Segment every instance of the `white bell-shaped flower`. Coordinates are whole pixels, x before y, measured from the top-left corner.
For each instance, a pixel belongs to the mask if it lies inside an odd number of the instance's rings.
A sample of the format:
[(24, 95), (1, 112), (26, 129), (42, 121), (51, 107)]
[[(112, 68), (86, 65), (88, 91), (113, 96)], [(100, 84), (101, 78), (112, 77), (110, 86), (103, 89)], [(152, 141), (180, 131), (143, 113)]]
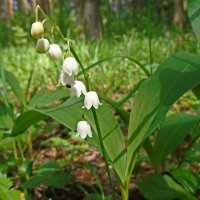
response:
[(31, 34), (34, 38), (38, 38), (42, 36), (44, 33), (44, 28), (42, 23), (40, 22), (34, 22), (32, 25), (31, 30)]
[(50, 48), (50, 44), (48, 40), (43, 38), (39, 39), (38, 40), (36, 46), (36, 51), (41, 54), (48, 52), (49, 48)]
[(65, 58), (64, 62), (62, 67), (64, 72), (69, 74), (71, 76), (73, 74), (77, 74), (78, 72), (78, 64), (75, 58), (71, 57), (67, 57), (69, 58)]
[(85, 95), (87, 91), (86, 92), (86, 88), (83, 82), (79, 81), (75, 81), (75, 83), (70, 89), (70, 96), (72, 97), (76, 96), (74, 97), (80, 97), (82, 93), (83, 94)]
[(52, 58), (56, 60), (59, 60), (61, 58), (62, 54), (62, 52), (60, 46), (57, 44), (51, 44), (49, 49), (49, 53)]
[(66, 73), (62, 71), (59, 78), (59, 84), (57, 85), (60, 85), (60, 83), (64, 86), (69, 87), (73, 86), (75, 84), (74, 75), (70, 76)]
[(96, 109), (98, 109), (99, 105), (102, 105), (102, 103), (100, 103), (99, 98), (96, 92), (94, 91), (89, 91), (91, 92), (87, 92), (85, 95), (84, 101), (84, 105), (83, 109), (84, 108), (90, 109), (92, 106)]
[(84, 139), (84, 138), (88, 137), (86, 136), (92, 137), (92, 133), (90, 125), (87, 121), (79, 121), (77, 125), (77, 134), (76, 132), (77, 136), (79, 136)]

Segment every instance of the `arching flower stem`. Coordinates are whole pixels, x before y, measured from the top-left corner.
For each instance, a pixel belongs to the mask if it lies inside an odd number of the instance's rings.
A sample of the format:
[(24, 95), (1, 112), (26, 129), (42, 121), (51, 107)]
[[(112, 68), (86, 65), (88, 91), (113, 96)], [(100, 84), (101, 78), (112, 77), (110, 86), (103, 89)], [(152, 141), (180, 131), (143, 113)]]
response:
[[(113, 184), (111, 178), (111, 174), (110, 172), (108, 160), (105, 148), (103, 143), (103, 139), (102, 136), (98, 119), (96, 111), (93, 107), (92, 109), (92, 112), (94, 119), (98, 135), (98, 136), (100, 143), (101, 148), (105, 163), (106, 169), (108, 176), (110, 185), (112, 192), (112, 196), (114, 200), (114, 189)], [(60, 29), (52, 19), (47, 15), (46, 14), (39, 5), (37, 5), (36, 10), (36, 21), (38, 21), (38, 11), (42, 12), (41, 13), (45, 18), (50, 23), (53, 28), (54, 26), (54, 31), (56, 31), (61, 37), (63, 41), (69, 45), (71, 40), (69, 38), (65, 38), (63, 34)], [(88, 92), (90, 88), (89, 87), (88, 75), (86, 73), (85, 69), (82, 64), (78, 56), (72, 46), (70, 46), (70, 51), (73, 55), (79, 64), (83, 73), (86, 86), (87, 90)]]

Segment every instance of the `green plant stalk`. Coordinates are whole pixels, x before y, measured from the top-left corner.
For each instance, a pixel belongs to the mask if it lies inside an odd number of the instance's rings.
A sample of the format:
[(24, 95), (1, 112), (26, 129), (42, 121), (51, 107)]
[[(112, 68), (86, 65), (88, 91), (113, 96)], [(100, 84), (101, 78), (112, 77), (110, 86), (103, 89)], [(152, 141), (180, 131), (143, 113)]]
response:
[[(104, 146), (102, 137), (98, 120), (97, 116), (96, 111), (93, 107), (92, 110), (92, 111), (96, 126), (100, 142), (101, 147), (105, 162), (106, 166), (106, 171), (107, 171), (110, 184), (112, 191), (112, 195), (114, 199), (114, 188), (112, 183), (111, 176), (109, 168), (109, 166)], [(46, 15), (44, 11), (43, 11), (39, 5), (36, 8), (36, 22), (38, 18), (38, 9), (47, 20), (54, 28), (54, 30), (58, 32), (59, 36), (60, 35), (64, 42), (67, 42), (68, 45), (70, 40), (67, 38), (65, 38), (63, 34), (59, 28), (51, 18)], [(85, 70), (79, 58), (76, 53), (72, 47), (70, 47), (71, 52), (76, 59), (80, 65), (81, 68), (83, 72), (84, 77), (86, 84), (87, 90), (89, 90), (89, 86), (88, 77), (86, 74)]]
[(150, 63), (151, 75), (153, 71), (152, 68), (153, 58), (152, 54), (151, 39), (152, 39), (151, 32), (151, 0), (148, 0), (148, 36), (149, 50), (149, 60), (150, 62), (149, 65)]
[(123, 199), (122, 197), (123, 200), (128, 200), (129, 198), (129, 186), (131, 179), (132, 173), (137, 159), (138, 153), (139, 152), (135, 152), (135, 154), (132, 160), (132, 162), (130, 166), (126, 171), (126, 173), (125, 177), (126, 177), (125, 181), (122, 186), (121, 188), (120, 186), (120, 188), (122, 195)]
[(16, 143), (14, 138), (13, 141), (13, 146), (14, 152), (14, 156), (17, 161), (19, 160), (18, 157)]
[(113, 197), (114, 199), (114, 189), (111, 178), (111, 173), (110, 173), (108, 161), (106, 152), (103, 142), (102, 134), (101, 133), (98, 119), (95, 108), (92, 107), (92, 111), (96, 126), (99, 139), (102, 152), (102, 154), (103, 154), (106, 167), (106, 169), (108, 176), (112, 192)]
[(21, 156), (22, 162), (25, 160), (24, 153), (22, 148), (21, 143), (19, 139), (17, 139), (19, 150)]

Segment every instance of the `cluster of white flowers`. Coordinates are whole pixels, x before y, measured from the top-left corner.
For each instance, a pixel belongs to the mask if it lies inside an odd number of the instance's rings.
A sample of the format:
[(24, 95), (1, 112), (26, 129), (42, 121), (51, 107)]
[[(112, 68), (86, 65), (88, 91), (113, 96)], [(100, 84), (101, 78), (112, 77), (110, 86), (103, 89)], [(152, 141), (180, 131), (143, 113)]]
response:
[[(75, 75), (79, 74), (78, 73), (78, 64), (75, 58), (73, 57), (69, 57), (65, 58), (62, 66), (62, 70), (59, 79), (59, 85), (61, 84), (66, 87), (70, 88), (70, 96), (73, 97), (77, 97), (79, 98), (82, 94), (85, 95), (84, 100), (84, 104), (83, 108), (85, 108), (89, 110), (92, 106), (96, 109), (98, 109), (99, 105), (101, 105), (99, 98), (96, 92), (94, 91), (89, 91), (87, 92), (86, 88), (83, 82), (81, 81), (75, 80)], [(36, 22), (32, 24), (31, 30), (31, 34), (33, 37), (38, 39), (36, 46), (36, 51), (41, 54), (49, 52), (50, 55), (53, 59), (58, 60), (62, 57), (62, 52), (60, 46), (57, 44), (50, 44), (48, 40), (48, 39), (43, 38), (44, 32), (44, 28), (42, 23), (40, 22)], [(84, 139), (88, 136), (92, 138), (92, 133), (90, 125), (87, 121), (79, 121), (77, 125), (77, 135)]]

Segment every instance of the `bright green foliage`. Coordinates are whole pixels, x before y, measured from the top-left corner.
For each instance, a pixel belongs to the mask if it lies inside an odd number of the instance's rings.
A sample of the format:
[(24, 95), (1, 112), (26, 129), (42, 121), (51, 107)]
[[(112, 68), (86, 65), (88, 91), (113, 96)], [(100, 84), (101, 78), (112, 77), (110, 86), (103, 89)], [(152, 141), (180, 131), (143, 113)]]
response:
[(155, 140), (153, 155), (152, 154), (153, 158), (152, 161), (155, 169), (158, 170), (162, 162), (168, 154), (172, 152), (178, 145), (182, 144), (185, 137), (195, 126), (197, 126), (200, 120), (200, 116), (196, 116), (185, 114), (184, 114), (178, 113), (180, 114), (175, 114), (170, 116), (165, 120), (160, 129), (157, 133)]
[(12, 185), (12, 181), (4, 175), (0, 174), (0, 199), (5, 200), (19, 200), (20, 198), (20, 191), (13, 189), (11, 189)]
[(161, 64), (157, 71), (147, 80), (143, 82), (137, 94), (136, 94), (130, 118), (129, 130), (128, 139), (128, 157), (127, 170), (132, 173), (132, 162), (136, 155), (136, 152), (143, 142), (161, 122), (167, 112), (175, 101), (179, 98), (186, 92), (190, 89), (199, 84), (200, 80), (200, 56), (194, 54), (186, 53), (178, 53), (171, 57)]
[(37, 187), (41, 184), (45, 184), (47, 186), (53, 187), (60, 188), (64, 187), (66, 184), (70, 182), (72, 177), (68, 174), (67, 173), (62, 171), (59, 166), (56, 162), (50, 162), (34, 170), (35, 175), (33, 176), (27, 181), (23, 184), (23, 187), (27, 189), (28, 188), (33, 188)]
[(154, 174), (147, 177), (143, 180), (137, 183), (139, 188), (147, 199), (152, 200), (171, 200), (175, 199), (188, 200), (197, 200), (197, 198), (188, 192), (175, 181), (174, 179), (167, 175)]

